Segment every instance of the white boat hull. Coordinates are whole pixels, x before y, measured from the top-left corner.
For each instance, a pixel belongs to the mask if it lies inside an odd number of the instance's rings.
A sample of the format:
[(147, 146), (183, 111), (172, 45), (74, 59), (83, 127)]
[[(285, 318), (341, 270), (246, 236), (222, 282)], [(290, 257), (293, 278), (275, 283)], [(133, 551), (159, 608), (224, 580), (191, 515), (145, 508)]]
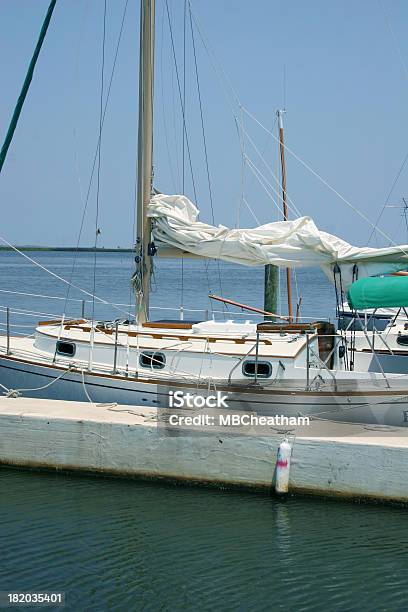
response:
[[(401, 382), (393, 381), (391, 387), (363, 379), (358, 382), (339, 384), (337, 390), (331, 389), (327, 383), (320, 389), (307, 390), (299, 384), (299, 380), (285, 380), (284, 386), (278, 383), (265, 385), (238, 387), (228, 387), (225, 381), (217, 381), (217, 389), (228, 395), (227, 403), (231, 410), (252, 412), (261, 415), (307, 416), (339, 421), (404, 426), (408, 426), (408, 388), (401, 387)], [(215, 392), (194, 382), (160, 381), (147, 381), (93, 373), (84, 373), (60, 367), (33, 363), (11, 357), (0, 357), (0, 383), (8, 389), (21, 390), (22, 396), (75, 401), (91, 401), (95, 403), (113, 403), (136, 406), (144, 405), (168, 408), (169, 391), (180, 391), (204, 395)]]

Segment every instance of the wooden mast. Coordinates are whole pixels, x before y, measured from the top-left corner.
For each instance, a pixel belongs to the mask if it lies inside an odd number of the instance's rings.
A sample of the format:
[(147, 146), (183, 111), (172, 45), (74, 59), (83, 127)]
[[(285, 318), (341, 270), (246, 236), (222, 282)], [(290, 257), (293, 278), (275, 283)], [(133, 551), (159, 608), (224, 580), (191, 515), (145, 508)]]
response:
[[(285, 153), (284, 139), (283, 116), (284, 110), (278, 110), (277, 112), (279, 128), (279, 138), (280, 154), (281, 166), (282, 188), (283, 215), (285, 221), (288, 220), (287, 193), (286, 190), (286, 176)], [(288, 313), (290, 322), (293, 321), (292, 298), (291, 273), (290, 268), (286, 268), (287, 295), (288, 303)]]
[(140, 27), (139, 89), (138, 157), (137, 166), (137, 250), (135, 279), (137, 277), (136, 287), (138, 314), (137, 319), (140, 324), (149, 319), (149, 298), (151, 267), (151, 257), (149, 252), (151, 228), (150, 220), (147, 216), (147, 210), (152, 194), (153, 156), (153, 95), (154, 73), (154, 40), (155, 18), (155, 0), (141, 0)]

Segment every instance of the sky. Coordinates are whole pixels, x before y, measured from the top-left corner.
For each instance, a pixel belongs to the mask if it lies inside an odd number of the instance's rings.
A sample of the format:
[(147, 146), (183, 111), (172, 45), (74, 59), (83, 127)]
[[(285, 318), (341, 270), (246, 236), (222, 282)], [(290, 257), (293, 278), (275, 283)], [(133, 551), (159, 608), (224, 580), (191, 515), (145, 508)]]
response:
[[(408, 3), (404, 0), (251, 0), (192, 0), (192, 18), (211, 191), (209, 190), (189, 12), (185, 32), (185, 69), (183, 65), (184, 31), (184, 0), (168, 0), (181, 93), (185, 87), (185, 115), (194, 186), (185, 143), (184, 193), (197, 203), (202, 221), (224, 225), (246, 227), (281, 219), (280, 203), (253, 176), (249, 161), (242, 163), (242, 133), (245, 154), (275, 188), (279, 175), (277, 142), (249, 116), (249, 112), (276, 135), (275, 110), (285, 107), (285, 137), (287, 146), (350, 203), (346, 203), (314, 176), (287, 149), (287, 191), (299, 214), (311, 215), (321, 228), (360, 246), (369, 243), (371, 224), (376, 221), (408, 152)], [(98, 137), (104, 0), (58, 0), (17, 130), (0, 178), (1, 236), (12, 243), (63, 246), (76, 245)], [(100, 246), (132, 246), (136, 171), (139, 31), (139, 1), (129, 0), (102, 137), (99, 195)], [(154, 165), (155, 186), (163, 193), (182, 193), (182, 115), (165, 0), (156, 0), (156, 55)], [(0, 139), (4, 138), (48, 5), (48, 0), (0, 0), (0, 48), (1, 58)], [(379, 225), (384, 233), (369, 244), (408, 243), (408, 236), (400, 204), (407, 195), (408, 168), (404, 167), (388, 201), (398, 208), (386, 208)], [(105, 97), (126, 0), (107, 0), (104, 84)], [(80, 245), (94, 243), (96, 215), (96, 180), (91, 189)]]

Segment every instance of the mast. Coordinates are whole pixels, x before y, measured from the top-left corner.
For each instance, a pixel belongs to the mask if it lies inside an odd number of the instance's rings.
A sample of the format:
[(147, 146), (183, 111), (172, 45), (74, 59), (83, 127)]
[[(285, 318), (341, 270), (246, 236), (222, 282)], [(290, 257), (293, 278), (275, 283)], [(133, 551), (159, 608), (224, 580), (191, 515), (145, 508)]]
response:
[[(283, 116), (284, 110), (278, 110), (277, 112), (279, 128), (279, 141), (281, 165), (282, 189), (283, 214), (285, 222), (288, 219), (287, 195), (286, 188), (286, 175), (285, 152), (284, 139)], [(292, 298), (291, 273), (290, 268), (286, 268), (287, 297), (288, 301), (288, 313), (290, 322), (293, 321)]]
[(139, 324), (149, 319), (149, 296), (151, 269), (150, 242), (151, 227), (149, 218), (147, 216), (147, 209), (152, 193), (153, 167), (153, 99), (154, 71), (154, 40), (155, 18), (155, 0), (141, 0), (140, 27), (139, 91), (138, 153), (137, 170), (137, 236), (136, 243), (137, 247), (136, 266), (134, 281), (138, 309), (137, 318)]

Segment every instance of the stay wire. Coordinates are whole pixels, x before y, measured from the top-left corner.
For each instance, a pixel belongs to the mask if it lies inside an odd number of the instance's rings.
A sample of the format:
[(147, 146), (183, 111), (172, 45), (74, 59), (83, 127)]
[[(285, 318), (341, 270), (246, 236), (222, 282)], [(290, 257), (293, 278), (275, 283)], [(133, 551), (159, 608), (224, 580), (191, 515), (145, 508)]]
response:
[[(71, 287), (76, 287), (72, 283), (79, 254), (79, 246), (81, 239), (92, 186), (100, 144), (100, 139), (99, 136), (93, 160), (93, 163), (89, 180), (87, 192), (83, 210), (79, 232), (69, 280), (63, 279), (67, 284), (67, 290), (63, 313), (66, 313)], [(115, 52), (106, 98), (103, 114), (102, 128), (104, 124), (114, 76), (120, 47), (129, 0), (126, 0), (125, 3), (117, 42)]]
[[(184, 0), (183, 19), (183, 103), (182, 105), (184, 110), (183, 115), (182, 144), (182, 193), (185, 194), (185, 133), (184, 129), (186, 106), (186, 22), (187, 0)], [(182, 256), (181, 261), (181, 309), (184, 304), (184, 259)], [(180, 309), (180, 317), (182, 311)]]
[(408, 152), (404, 158), (402, 163), (395, 177), (391, 187), (388, 193), (382, 208), (375, 222), (374, 226), (371, 231), (367, 244), (369, 244), (372, 239), (384, 212), (389, 202), (390, 198), (399, 179), (403, 171), (408, 160)]
[(187, 154), (189, 161), (190, 170), (195, 201), (197, 202), (197, 193), (195, 183), (193, 170), (192, 165), (191, 155), (188, 136), (186, 127), (185, 112), (179, 73), (176, 54), (175, 50), (175, 46), (172, 26), (170, 12), (168, 4), (168, 0), (166, 0), (166, 8), (167, 14), (170, 33), (172, 51), (175, 67), (178, 90), (181, 108), (182, 112), (183, 124)]
[(184, 0), (183, 21), (183, 101), (182, 106), (184, 110), (183, 113), (182, 145), (182, 191), (184, 196), (185, 188), (185, 135), (184, 126), (185, 120), (186, 98), (186, 0)]
[[(287, 151), (305, 168), (333, 193), (359, 216), (364, 220), (387, 240), (392, 242), (396, 246), (398, 247), (401, 252), (408, 256), (408, 252), (403, 249), (400, 245), (396, 245), (388, 235), (378, 227), (376, 228), (372, 221), (332, 186), (317, 172), (308, 164), (295, 153), (292, 149), (285, 145), (285, 151)], [(266, 128), (249, 110), (244, 108), (245, 113), (264, 130), (272, 135), (275, 140), (279, 141), (279, 139)]]
[(15, 252), (22, 256), (35, 266), (42, 270), (63, 283), (69, 285), (83, 294), (91, 298), (94, 297), (96, 301), (100, 303), (111, 307), (123, 314), (129, 315), (129, 312), (124, 310), (120, 308), (116, 305), (84, 289), (79, 286), (74, 284), (68, 280), (54, 272), (48, 268), (19, 249), (2, 236), (0, 236), (0, 241), (2, 242)]
[[(100, 100), (99, 117), (99, 136), (98, 140), (99, 144), (98, 149), (97, 174), (96, 206), (95, 223), (94, 255), (93, 278), (93, 296), (95, 296), (96, 286), (97, 250), (98, 237), (100, 233), (99, 224), (100, 189), (101, 150), (103, 122), (103, 107), (104, 85), (105, 55), (106, 33), (106, 20), (107, 0), (104, 0), (103, 23), (102, 51), (101, 74)], [(92, 323), (94, 323), (95, 311), (95, 297), (92, 298)]]
[[(246, 137), (255, 150), (264, 165), (269, 172), (272, 177), (277, 184), (278, 188), (282, 189), (282, 181), (279, 180), (266, 160), (263, 155), (258, 148), (255, 143), (246, 130), (242, 131)], [(288, 208), (291, 209), (294, 214), (300, 217), (302, 214), (300, 210), (296, 206), (286, 191), (283, 193), (286, 197), (289, 204)], [(278, 199), (283, 205), (283, 194), (278, 194)], [(257, 169), (261, 174), (261, 172), (257, 167)]]
[[(202, 102), (201, 90), (198, 67), (196, 48), (190, 2), (189, 5), (189, 17), (194, 63), (198, 97), (200, 114), (201, 126), (202, 135), (206, 169), (206, 172), (210, 202), (212, 219), (212, 224), (215, 225), (215, 218), (213, 198), (212, 187), (209, 166), (207, 143), (204, 120), (204, 116)], [(223, 294), (223, 290), (221, 276), (220, 263), (217, 259), (217, 266), (221, 296)]]
[(393, 42), (395, 50), (398, 56), (406, 78), (408, 78), (408, 67), (402, 53), (401, 48), (399, 44), (393, 28), (392, 27), (390, 19), (384, 8), (383, 3), (379, 0), (379, 4), (382, 11), (387, 26), (391, 35)]
[[(161, 26), (160, 64), (161, 99), (161, 107), (165, 139), (166, 149), (170, 172), (172, 178), (174, 193), (176, 193), (178, 181), (176, 180), (176, 176), (179, 177), (177, 158), (177, 155), (171, 155), (169, 141), (169, 131), (166, 116), (165, 102), (164, 85), (164, 43), (165, 7), (163, 3), (162, 7)], [(173, 166), (173, 159), (175, 159), (176, 171)]]

